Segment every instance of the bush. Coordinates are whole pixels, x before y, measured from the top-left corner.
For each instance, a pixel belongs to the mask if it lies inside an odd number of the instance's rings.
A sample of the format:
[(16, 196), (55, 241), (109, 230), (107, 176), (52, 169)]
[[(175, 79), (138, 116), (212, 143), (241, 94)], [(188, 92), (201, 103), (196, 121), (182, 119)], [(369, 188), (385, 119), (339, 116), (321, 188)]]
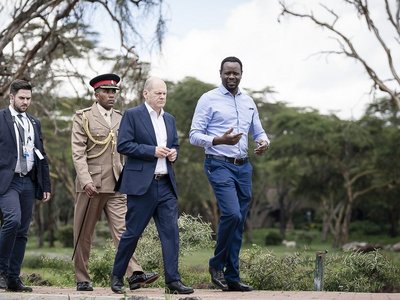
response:
[[(364, 292), (396, 292), (400, 291), (400, 268), (384, 256), (378, 251), (366, 253), (344, 253), (333, 256), (327, 255), (325, 260), (324, 283), (324, 290), (329, 291)], [(267, 250), (256, 245), (251, 248), (243, 251), (241, 257), (241, 264), (243, 271), (243, 276), (249, 279), (249, 283), (258, 289), (275, 290), (314, 290), (314, 280), (315, 258), (305, 253), (302, 254), (298, 253), (279, 258)]]
[(71, 285), (75, 283), (74, 272), (72, 261), (64, 259), (57, 257), (50, 257), (42, 255), (40, 256), (35, 255), (24, 258), (24, 268), (34, 269), (38, 269), (42, 272), (45, 270), (54, 275), (51, 279), (42, 279), (40, 275), (35, 273), (28, 274), (24, 274), (24, 280), (31, 284), (38, 285), (45, 285), (62, 286)]
[(110, 277), (112, 270), (113, 265), (116, 252), (116, 250), (113, 244), (112, 240), (107, 240), (106, 246), (105, 244), (104, 249), (101, 255), (98, 251), (92, 251), (90, 256), (89, 265), (89, 274), (90, 272), (92, 282), (96, 285), (101, 286), (109, 286), (110, 282)]
[(243, 277), (248, 278), (250, 284), (257, 289), (276, 290), (311, 290), (312, 288), (314, 267), (312, 259), (306, 256), (302, 256), (298, 253), (279, 258), (271, 252), (253, 244), (252, 248), (242, 251), (241, 258), (241, 264), (243, 271)]
[(353, 234), (364, 235), (379, 235), (386, 230), (379, 224), (377, 224), (370, 221), (354, 221), (350, 223), (349, 231)]
[(64, 247), (68, 247), (72, 248), (74, 246), (73, 241), (73, 225), (69, 224), (59, 228), (57, 236), (58, 239)]
[(397, 267), (386, 257), (380, 251), (374, 251), (366, 253), (356, 252), (344, 255), (344, 254), (331, 257), (327, 257), (326, 265), (325, 286), (326, 290), (338, 291), (339, 290), (349, 292), (396, 292), (400, 291), (400, 269)]
[(278, 245), (282, 244), (283, 239), (282, 238), (280, 234), (278, 232), (272, 231), (267, 234), (265, 238), (265, 244), (266, 246), (273, 245)]
[[(207, 248), (212, 247), (213, 243), (211, 237), (212, 230), (210, 224), (203, 221), (200, 216), (196, 217), (184, 214), (178, 219), (178, 224), (180, 235), (180, 256), (187, 255), (198, 249)], [(160, 242), (155, 224), (152, 220), (146, 228), (138, 243), (135, 254), (140, 264), (144, 270), (153, 270), (163, 274), (163, 263)], [(93, 283), (102, 286), (108, 286), (115, 256), (115, 248), (110, 240), (105, 247), (105, 250), (101, 256), (95, 252), (92, 253), (89, 264), (89, 268)]]

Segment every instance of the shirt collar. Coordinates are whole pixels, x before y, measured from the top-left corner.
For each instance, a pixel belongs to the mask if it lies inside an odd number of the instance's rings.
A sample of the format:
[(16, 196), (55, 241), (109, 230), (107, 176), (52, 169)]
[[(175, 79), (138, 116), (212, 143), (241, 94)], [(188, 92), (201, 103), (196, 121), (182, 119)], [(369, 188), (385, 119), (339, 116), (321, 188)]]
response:
[(107, 110), (103, 107), (97, 102), (96, 103), (97, 107), (100, 113), (100, 114), (104, 116), (106, 114), (111, 116), (111, 115), (113, 112), (113, 108), (112, 108), (109, 110)]
[[(221, 92), (222, 93), (225, 95), (227, 94), (231, 94), (225, 87), (222, 83), (219, 87), (219, 89)], [(237, 95), (243, 94), (242, 93), (239, 87), (238, 86), (238, 90), (236, 94)]]
[(17, 112), (10, 104), (9, 109), (10, 111), (12, 116), (14, 116), (14, 117), (18, 115), (19, 114), (20, 114), (25, 118), (27, 118), (27, 116), (25, 112), (19, 113), (21, 112)]
[[(144, 102), (145, 105), (150, 115), (153, 111), (156, 115), (157, 116), (158, 116), (157, 112), (146, 102)], [(160, 116), (163, 117), (164, 113), (164, 111), (162, 107), (161, 110)]]

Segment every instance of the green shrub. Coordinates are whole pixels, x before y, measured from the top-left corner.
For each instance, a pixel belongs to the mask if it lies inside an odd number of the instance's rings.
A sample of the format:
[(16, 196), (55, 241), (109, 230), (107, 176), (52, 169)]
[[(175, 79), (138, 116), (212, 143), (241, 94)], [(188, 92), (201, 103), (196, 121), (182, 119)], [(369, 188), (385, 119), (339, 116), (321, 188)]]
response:
[(296, 239), (299, 244), (303, 244), (308, 246), (312, 244), (312, 243), (316, 238), (316, 233), (314, 232), (302, 231), (297, 234), (297, 238)]
[(381, 235), (384, 230), (381, 225), (370, 221), (354, 221), (350, 223), (349, 229), (350, 233), (358, 235)]
[(32, 273), (28, 274), (24, 274), (24, 279), (28, 283), (36, 285), (45, 285), (62, 286), (66, 286), (71, 285), (75, 283), (74, 270), (73, 266), (72, 261), (64, 259), (57, 257), (51, 257), (42, 255), (40, 256), (36, 255), (26, 256), (23, 263), (24, 268), (33, 269), (37, 269), (42, 272), (47, 271), (51, 274), (56, 275), (49, 279), (42, 279), (40, 274)]
[(273, 232), (269, 232), (265, 237), (265, 244), (266, 246), (273, 245), (278, 245), (282, 244), (283, 239), (282, 239), (281, 235), (277, 232), (275, 231), (271, 231)]
[[(346, 253), (338, 254), (333, 256), (327, 255), (325, 259), (324, 282), (324, 290), (329, 291), (364, 292), (396, 292), (400, 291), (400, 268), (378, 251), (366, 253)], [(269, 251), (258, 246), (253, 246), (252, 248), (242, 251), (241, 258), (241, 263), (243, 274), (255, 288), (262, 290), (314, 290), (314, 282), (315, 258), (306, 253), (296, 253), (279, 258)]]
[[(211, 237), (212, 230), (210, 224), (203, 221), (200, 216), (196, 217), (184, 214), (178, 219), (178, 224), (180, 236), (180, 257), (187, 255), (198, 249), (207, 248), (212, 247), (213, 243)], [(135, 254), (140, 264), (144, 270), (149, 270), (156, 271), (163, 275), (163, 262), (160, 242), (155, 224), (152, 220), (146, 228), (138, 243)], [(115, 249), (111, 241), (108, 241), (102, 254), (93, 251), (89, 264), (89, 268), (93, 283), (102, 286), (108, 286), (115, 256)]]
[(63, 246), (64, 247), (68, 247), (72, 248), (74, 246), (73, 243), (73, 225), (69, 224), (59, 228), (57, 235), (57, 239), (60, 241)]
[(109, 286), (110, 282), (110, 277), (112, 270), (113, 265), (116, 251), (114, 246), (112, 240), (108, 240), (104, 247), (104, 251), (102, 251), (101, 255), (98, 251), (92, 250), (89, 261), (89, 272), (93, 283), (98, 286)]
[(326, 264), (325, 287), (326, 290), (338, 291), (339, 290), (349, 292), (391, 292), (400, 291), (400, 271), (399, 267), (395, 265), (379, 251), (364, 253), (356, 252), (329, 257), (327, 256)]
[(303, 256), (296, 252), (294, 254), (279, 258), (268, 250), (255, 245), (254, 245), (249, 249), (242, 251), (241, 258), (241, 265), (243, 272), (243, 277), (248, 278), (248, 282), (257, 289), (276, 290), (309, 290), (312, 288), (314, 267), (313, 262), (309, 257)]

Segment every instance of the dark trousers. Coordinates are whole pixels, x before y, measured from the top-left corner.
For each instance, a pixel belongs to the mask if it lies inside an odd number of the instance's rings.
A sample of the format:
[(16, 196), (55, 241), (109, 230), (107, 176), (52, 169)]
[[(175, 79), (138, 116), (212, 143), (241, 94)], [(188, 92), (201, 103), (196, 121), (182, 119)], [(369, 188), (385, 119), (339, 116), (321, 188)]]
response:
[(206, 159), (204, 164), (205, 172), (214, 191), (219, 208), (220, 216), (217, 234), (217, 240), (214, 255), (209, 261), (209, 265), (215, 269), (224, 271), (224, 276), (227, 281), (234, 282), (240, 281), (239, 270), (239, 254), (242, 243), (242, 237), (246, 218), (250, 205), (252, 194), (252, 166), (249, 162), (239, 166), (232, 163), (218, 160)]
[(32, 219), (33, 207), (35, 201), (34, 196), (35, 191), (33, 182), (29, 176), (25, 177), (20, 177), (15, 174), (7, 192), (0, 196), (0, 207), (3, 217), (3, 224), (0, 231), (0, 273), (6, 274), (10, 279), (19, 278), (21, 267), (24, 257), (30, 223)]
[(161, 243), (164, 266), (165, 282), (168, 283), (175, 281), (180, 280), (180, 275), (178, 271), (179, 243), (179, 233), (177, 221), (178, 219), (178, 208), (177, 199), (174, 193), (170, 182), (168, 176), (166, 176), (159, 180), (153, 180), (149, 189), (145, 194), (140, 196), (128, 195), (127, 198), (126, 231), (122, 234), (116, 255), (112, 274), (120, 278), (124, 276), (130, 259), (135, 251), (139, 239), (152, 217), (153, 217), (156, 225)]

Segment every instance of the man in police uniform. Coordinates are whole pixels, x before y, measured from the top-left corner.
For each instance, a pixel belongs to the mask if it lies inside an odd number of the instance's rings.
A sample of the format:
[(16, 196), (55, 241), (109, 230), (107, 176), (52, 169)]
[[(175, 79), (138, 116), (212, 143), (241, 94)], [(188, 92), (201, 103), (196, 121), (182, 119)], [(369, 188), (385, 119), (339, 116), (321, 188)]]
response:
[[(91, 79), (90, 84), (94, 89), (96, 101), (91, 107), (76, 111), (73, 122), (71, 142), (73, 161), (77, 175), (76, 180), (76, 192), (74, 218), (74, 242), (75, 246), (73, 257), (78, 291), (92, 291), (93, 289), (88, 271), (88, 264), (93, 234), (97, 222), (104, 211), (110, 230), (114, 244), (117, 248), (121, 236), (125, 229), (126, 195), (113, 191), (122, 169), (122, 158), (116, 150), (116, 146), (118, 130), (122, 116), (118, 110), (113, 109), (116, 98), (116, 94), (119, 89), (117, 85), (120, 80), (119, 76), (112, 74), (104, 74)], [(156, 273), (144, 272), (134, 257), (132, 257), (127, 272), (129, 285), (131, 290), (139, 288), (154, 281), (160, 276)]]

